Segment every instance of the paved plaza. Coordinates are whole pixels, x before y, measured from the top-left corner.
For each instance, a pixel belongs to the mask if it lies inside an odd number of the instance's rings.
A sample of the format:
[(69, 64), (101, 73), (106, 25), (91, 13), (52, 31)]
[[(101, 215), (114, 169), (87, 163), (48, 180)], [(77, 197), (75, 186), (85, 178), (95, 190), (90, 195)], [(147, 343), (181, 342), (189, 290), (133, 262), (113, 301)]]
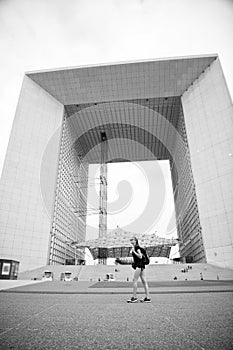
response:
[(171, 286), (164, 284), (151, 287), (152, 304), (127, 304), (126, 300), (131, 297), (129, 286), (116, 286), (116, 288), (101, 286), (97, 284), (80, 289), (80, 293), (68, 288), (77, 288), (78, 284), (60, 284), (60, 292), (57, 283), (50, 284), (50, 294), (47, 283), (38, 283), (33, 285), (18, 287), (14, 289), (4, 290), (0, 293), (0, 349), (59, 349), (78, 349), (82, 350), (97, 349), (143, 349), (147, 350), (174, 349), (203, 349), (216, 350), (233, 348), (233, 337), (232, 333), (233, 323), (233, 292), (229, 289), (229, 282), (224, 289), (224, 282), (221, 290), (212, 286), (212, 291), (203, 290), (200, 285), (194, 288), (191, 284), (184, 294), (180, 284), (180, 290), (172, 291)]

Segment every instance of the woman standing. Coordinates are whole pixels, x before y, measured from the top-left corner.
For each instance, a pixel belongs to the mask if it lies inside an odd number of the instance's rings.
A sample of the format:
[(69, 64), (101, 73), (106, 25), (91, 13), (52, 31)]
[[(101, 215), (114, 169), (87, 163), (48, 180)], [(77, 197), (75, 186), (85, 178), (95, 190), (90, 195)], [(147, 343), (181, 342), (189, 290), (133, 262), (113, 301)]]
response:
[(133, 238), (129, 240), (132, 245), (131, 253), (133, 257), (133, 262), (132, 266), (135, 271), (133, 279), (133, 297), (126, 302), (131, 303), (135, 303), (138, 301), (137, 294), (137, 283), (139, 276), (141, 279), (142, 283), (145, 290), (146, 297), (143, 299), (139, 301), (148, 303), (152, 302), (149, 296), (149, 290), (145, 274), (145, 265), (143, 260), (142, 249), (139, 245), (138, 240), (135, 236)]

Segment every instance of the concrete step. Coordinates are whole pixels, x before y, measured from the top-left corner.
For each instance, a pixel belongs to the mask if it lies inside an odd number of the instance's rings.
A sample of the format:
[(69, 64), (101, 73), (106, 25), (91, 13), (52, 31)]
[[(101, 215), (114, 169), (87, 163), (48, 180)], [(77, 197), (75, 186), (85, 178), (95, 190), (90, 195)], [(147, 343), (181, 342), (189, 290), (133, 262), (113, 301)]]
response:
[[(72, 278), (76, 278), (80, 281), (102, 281), (106, 280), (106, 274), (113, 273), (116, 281), (131, 281), (133, 277), (134, 271), (130, 265), (97, 265), (93, 266), (83, 265), (52, 265), (50, 266), (43, 266), (33, 270), (22, 272), (19, 275), (18, 279), (25, 280), (41, 280), (45, 270), (50, 270), (54, 275), (54, 280), (60, 280), (61, 273), (69, 270), (72, 274)], [(146, 266), (146, 275), (148, 281), (171, 281), (176, 277), (178, 281), (193, 280), (199, 280), (202, 278), (205, 280), (233, 280), (233, 270), (219, 267), (208, 264), (156, 264)], [(181, 271), (183, 270), (188, 271), (184, 273)]]
[(80, 271), (82, 267), (81, 265), (46, 265), (35, 269), (26, 271), (19, 273), (18, 279), (21, 280), (41, 280), (44, 273), (44, 271), (48, 270), (52, 272), (54, 276), (54, 280), (60, 280), (60, 278), (61, 274), (67, 271), (71, 272), (72, 274), (72, 278), (76, 277), (78, 278)]

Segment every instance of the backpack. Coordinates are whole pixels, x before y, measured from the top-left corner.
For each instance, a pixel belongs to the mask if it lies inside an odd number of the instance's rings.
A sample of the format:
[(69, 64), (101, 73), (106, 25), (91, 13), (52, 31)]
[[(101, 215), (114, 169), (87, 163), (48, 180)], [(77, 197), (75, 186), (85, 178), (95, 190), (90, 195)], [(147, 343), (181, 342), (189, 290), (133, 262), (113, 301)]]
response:
[(142, 259), (144, 264), (147, 265), (150, 263), (150, 260), (147, 252), (145, 248), (141, 248), (140, 246), (140, 248), (142, 255)]

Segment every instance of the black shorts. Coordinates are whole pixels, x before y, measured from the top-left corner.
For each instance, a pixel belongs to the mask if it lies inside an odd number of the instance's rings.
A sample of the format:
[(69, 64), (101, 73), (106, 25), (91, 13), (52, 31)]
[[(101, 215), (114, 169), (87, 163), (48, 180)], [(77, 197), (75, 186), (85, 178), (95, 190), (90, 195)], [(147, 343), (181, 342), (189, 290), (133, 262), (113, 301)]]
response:
[(138, 268), (141, 268), (139, 269), (144, 270), (145, 269), (145, 265), (144, 264), (140, 264), (140, 265), (135, 263), (135, 262), (132, 263), (132, 267), (135, 271), (137, 267)]

